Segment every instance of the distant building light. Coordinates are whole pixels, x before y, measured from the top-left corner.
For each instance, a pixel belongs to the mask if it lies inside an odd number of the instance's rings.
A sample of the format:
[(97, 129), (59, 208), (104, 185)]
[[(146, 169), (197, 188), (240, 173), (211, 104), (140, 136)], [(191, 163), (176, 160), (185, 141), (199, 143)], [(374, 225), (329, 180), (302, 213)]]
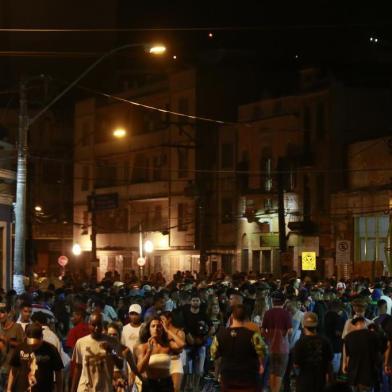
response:
[(213, 36), (214, 36), (212, 32), (211, 31), (208, 35), (209, 38), (213, 38)]
[(81, 254), (82, 250), (80, 245), (78, 244), (74, 244), (72, 248), (72, 251), (75, 256), (79, 256)]
[(153, 241), (147, 240), (144, 245), (144, 249), (146, 253), (152, 253), (154, 249), (154, 246), (152, 242)]
[(117, 138), (122, 138), (126, 136), (126, 130), (122, 128), (118, 128), (113, 131), (113, 136)]

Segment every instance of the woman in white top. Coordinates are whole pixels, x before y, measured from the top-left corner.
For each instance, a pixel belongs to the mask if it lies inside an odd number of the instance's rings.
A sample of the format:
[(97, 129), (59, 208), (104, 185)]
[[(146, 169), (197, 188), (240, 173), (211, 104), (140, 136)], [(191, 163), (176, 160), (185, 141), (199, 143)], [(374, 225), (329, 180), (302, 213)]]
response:
[(171, 360), (171, 355), (175, 348), (171, 340), (169, 340), (168, 335), (165, 331), (160, 317), (152, 317), (140, 333), (140, 341), (143, 342), (136, 347), (137, 367), (139, 372), (144, 376), (142, 387), (142, 392), (174, 392), (172, 379), (170, 374)]

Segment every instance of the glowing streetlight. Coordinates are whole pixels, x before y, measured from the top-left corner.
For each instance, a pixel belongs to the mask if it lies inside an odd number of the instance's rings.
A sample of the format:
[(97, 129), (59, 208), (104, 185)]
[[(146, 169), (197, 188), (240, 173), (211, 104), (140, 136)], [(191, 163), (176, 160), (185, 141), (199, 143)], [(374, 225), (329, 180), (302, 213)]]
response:
[(120, 138), (124, 138), (125, 137), (127, 133), (125, 129), (121, 128), (118, 128), (113, 131), (113, 136), (120, 139)]
[(149, 48), (149, 53), (152, 54), (159, 55), (164, 53), (165, 51), (166, 53), (166, 47), (162, 45), (156, 45)]
[(152, 253), (154, 249), (154, 245), (153, 245), (152, 241), (148, 240), (144, 243), (144, 249), (146, 253)]
[(72, 251), (75, 256), (79, 256), (81, 254), (82, 250), (80, 245), (76, 243), (76, 244), (73, 245), (72, 250)]

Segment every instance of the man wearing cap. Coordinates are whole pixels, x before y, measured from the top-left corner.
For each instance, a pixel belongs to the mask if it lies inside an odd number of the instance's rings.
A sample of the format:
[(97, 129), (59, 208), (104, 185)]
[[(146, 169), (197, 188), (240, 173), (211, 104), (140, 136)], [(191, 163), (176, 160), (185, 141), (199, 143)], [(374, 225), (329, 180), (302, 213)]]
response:
[(129, 348), (132, 353), (134, 348), (138, 342), (141, 325), (141, 317), (142, 309), (139, 304), (132, 304), (129, 308), (129, 324), (125, 325), (122, 331), (121, 338), (121, 343), (125, 346)]
[(296, 392), (321, 391), (324, 389), (326, 383), (327, 375), (330, 370), (333, 357), (332, 349), (327, 339), (317, 334), (318, 320), (317, 314), (310, 312), (305, 312), (303, 320), (303, 334), (295, 345), (293, 353), (294, 357), (294, 366), (298, 369), (299, 373), (297, 378), (296, 387)]
[(6, 303), (0, 302), (0, 391), (4, 388), (7, 378), (9, 370), (9, 362), (18, 344), (22, 343), (24, 338), (24, 332), (20, 324), (16, 323), (12, 318), (10, 314), (10, 307)]
[(44, 341), (42, 328), (37, 322), (26, 326), (26, 341), (17, 347), (10, 361), (11, 369), (8, 380), (7, 392), (23, 392), (27, 391), (36, 392), (46, 391), (50, 392), (54, 391), (58, 392), (62, 392), (63, 388), (63, 382), (62, 375), (63, 363), (59, 354), (54, 346)]
[[(139, 337), (141, 326), (141, 319), (142, 307), (138, 304), (134, 304), (130, 305), (129, 310), (129, 323), (123, 327), (121, 335), (121, 343), (128, 348), (133, 356), (134, 348), (139, 342)], [(135, 381), (135, 374), (131, 372), (131, 368), (128, 368), (128, 379), (129, 385), (133, 385)], [(137, 384), (140, 380), (136, 380)]]

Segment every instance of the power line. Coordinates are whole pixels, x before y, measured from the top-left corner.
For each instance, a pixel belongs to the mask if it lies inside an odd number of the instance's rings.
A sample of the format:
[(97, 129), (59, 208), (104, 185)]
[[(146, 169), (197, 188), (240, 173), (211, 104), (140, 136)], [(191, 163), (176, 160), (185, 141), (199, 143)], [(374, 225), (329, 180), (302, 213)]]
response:
[[(294, 170), (279, 170), (263, 171), (239, 170), (233, 169), (229, 170), (217, 169), (186, 169), (187, 173), (200, 173), (221, 174), (244, 175), (258, 176), (261, 175), (268, 175), (273, 176), (277, 174), (292, 174)], [(75, 164), (78, 164), (95, 168), (124, 168), (124, 164), (115, 164), (107, 166), (100, 166), (98, 162), (105, 161), (109, 161), (111, 158), (98, 157), (93, 161), (90, 159), (75, 161), (71, 159), (61, 158), (54, 158), (30, 155), (31, 159), (53, 161)], [(392, 167), (374, 168), (348, 169), (344, 168), (338, 169), (311, 169), (298, 167), (294, 172), (298, 174), (307, 173), (342, 173), (383, 172), (392, 172)], [(162, 167), (156, 168), (164, 172), (181, 172), (185, 169), (167, 168)], [(132, 165), (133, 169), (148, 170), (155, 168), (152, 166), (138, 166)], [(115, 158), (111, 160), (119, 160)]]
[(144, 104), (107, 93), (86, 87), (79, 85), (76, 86), (83, 90), (91, 92), (98, 95), (101, 95), (105, 97), (135, 106), (141, 107), (148, 110), (156, 111), (162, 113), (169, 114), (178, 117), (202, 121), (204, 122), (215, 123), (219, 125), (236, 125), (236, 122), (231, 122), (195, 115), (191, 115), (184, 113), (177, 112), (149, 105)]
[(161, 27), (153, 28), (149, 27), (131, 28), (47, 28), (0, 28), (0, 32), (11, 33), (102, 33), (125, 32), (155, 32), (187, 31), (191, 32), (216, 31), (272, 31), (283, 30), (281, 31), (294, 30), (323, 29), (336, 29), (382, 27), (387, 27), (392, 25), (391, 22), (378, 22), (373, 24), (369, 23), (333, 24), (300, 24), (286, 25), (240, 26), (236, 25), (230, 26), (191, 26), (169, 27)]

